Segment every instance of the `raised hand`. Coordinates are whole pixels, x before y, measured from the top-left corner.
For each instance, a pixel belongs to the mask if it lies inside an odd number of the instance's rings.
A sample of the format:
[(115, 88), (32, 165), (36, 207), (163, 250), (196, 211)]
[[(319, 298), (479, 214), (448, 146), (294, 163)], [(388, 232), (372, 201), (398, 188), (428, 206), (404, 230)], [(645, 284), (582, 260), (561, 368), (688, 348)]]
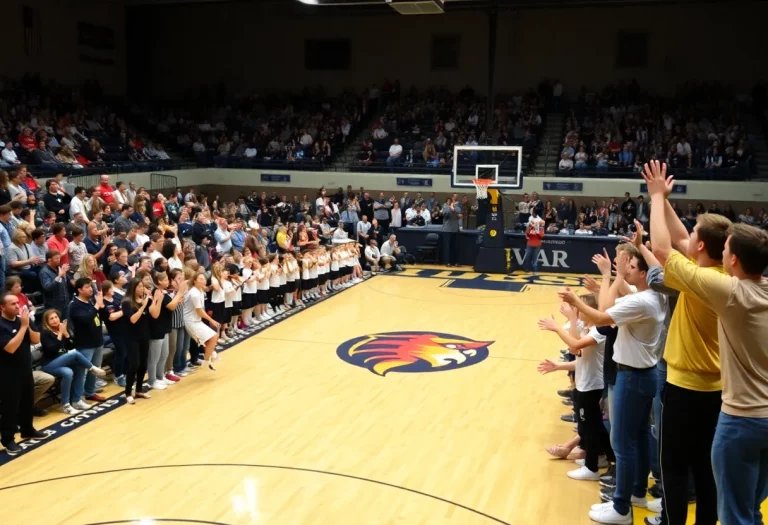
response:
[(578, 312), (572, 308), (568, 303), (562, 302), (560, 308), (560, 313), (565, 317), (570, 320), (574, 320), (578, 317)]
[(544, 318), (538, 321), (538, 326), (541, 330), (554, 331), (557, 329), (557, 325), (555, 321), (553, 316), (549, 318)]
[(667, 198), (671, 193), (674, 186), (674, 177), (671, 176), (667, 177), (667, 167), (666, 163), (661, 163), (657, 160), (653, 160), (644, 165), (644, 170), (642, 174), (644, 180), (648, 188), (648, 192), (651, 197), (660, 194)]
[(26, 306), (22, 308), (20, 313), (21, 327), (23, 329), (29, 328), (30, 322), (30, 314), (29, 310)]
[(537, 367), (537, 371), (543, 374), (547, 374), (554, 371), (558, 370), (558, 365), (548, 359), (541, 362)]
[(574, 305), (578, 303), (580, 299), (576, 295), (570, 288), (571, 287), (566, 287), (564, 291), (558, 292), (558, 296), (562, 301), (567, 303), (570, 305)]
[(586, 289), (590, 292), (595, 293), (599, 293), (600, 289), (600, 284), (591, 277), (587, 275), (583, 275), (583, 284)]
[(617, 256), (615, 265), (616, 269), (617, 276), (624, 278), (627, 274), (629, 269), (630, 259), (628, 252), (620, 252)]
[(595, 254), (592, 259), (592, 261), (598, 268), (601, 274), (605, 278), (610, 278), (611, 272), (611, 261), (606, 249), (603, 249), (603, 254)]

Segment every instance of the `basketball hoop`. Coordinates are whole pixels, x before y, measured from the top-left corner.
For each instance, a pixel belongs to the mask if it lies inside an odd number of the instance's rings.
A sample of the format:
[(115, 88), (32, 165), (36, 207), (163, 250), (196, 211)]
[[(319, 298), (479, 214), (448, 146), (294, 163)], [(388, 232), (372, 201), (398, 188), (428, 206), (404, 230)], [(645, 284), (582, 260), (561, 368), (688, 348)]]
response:
[(489, 186), (495, 182), (494, 180), (490, 179), (473, 179), (471, 182), (473, 183), (476, 189), (476, 193), (477, 199), (488, 199), (487, 191)]

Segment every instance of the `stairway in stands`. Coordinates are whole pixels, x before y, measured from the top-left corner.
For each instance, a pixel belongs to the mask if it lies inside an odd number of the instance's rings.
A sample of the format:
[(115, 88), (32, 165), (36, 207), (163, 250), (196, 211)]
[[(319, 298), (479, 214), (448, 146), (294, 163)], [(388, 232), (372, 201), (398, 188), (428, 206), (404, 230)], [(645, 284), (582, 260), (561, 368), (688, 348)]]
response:
[(757, 170), (757, 175), (752, 177), (762, 180), (768, 180), (768, 142), (761, 123), (758, 119), (751, 115), (746, 115), (744, 121), (750, 145), (754, 152), (753, 157)]
[(354, 135), (350, 135), (347, 147), (340, 153), (336, 157), (330, 169), (333, 171), (354, 171), (351, 167), (357, 159), (358, 155), (361, 150), (361, 143), (368, 140), (371, 136), (374, 123), (378, 121), (384, 112), (380, 112), (368, 117), (368, 123), (364, 126)]
[(544, 120), (544, 128), (539, 139), (539, 147), (532, 175), (549, 177), (556, 176), (563, 142), (565, 113), (549, 112)]

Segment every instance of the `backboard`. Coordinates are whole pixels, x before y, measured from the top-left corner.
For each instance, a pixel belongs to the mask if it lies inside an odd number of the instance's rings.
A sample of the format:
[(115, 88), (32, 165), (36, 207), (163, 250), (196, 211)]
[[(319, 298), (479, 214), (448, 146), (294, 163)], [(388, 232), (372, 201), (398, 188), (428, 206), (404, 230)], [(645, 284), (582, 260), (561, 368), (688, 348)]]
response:
[(455, 146), (454, 151), (453, 167), (451, 183), (452, 187), (474, 187), (472, 180), (477, 178), (490, 179), (495, 181), (489, 188), (506, 189), (520, 189), (523, 183), (522, 168), (522, 147), (518, 146)]

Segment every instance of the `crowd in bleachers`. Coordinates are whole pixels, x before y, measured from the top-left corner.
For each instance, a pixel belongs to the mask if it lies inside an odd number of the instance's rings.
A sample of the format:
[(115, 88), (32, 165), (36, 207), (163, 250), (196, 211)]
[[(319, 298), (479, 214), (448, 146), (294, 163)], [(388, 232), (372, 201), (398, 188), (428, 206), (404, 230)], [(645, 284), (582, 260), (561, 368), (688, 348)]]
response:
[[(537, 145), (537, 136), (542, 124), (541, 107), (543, 103), (537, 94), (506, 96), (498, 95), (492, 116), (487, 115), (486, 98), (476, 95), (473, 89), (468, 86), (457, 94), (444, 89), (428, 89), (420, 92), (415, 87), (401, 97), (389, 99), (385, 107), (383, 115), (374, 122), (371, 138), (362, 144), (356, 168), (367, 170), (411, 171), (426, 170), (449, 172), (453, 166), (454, 146), (521, 146), (527, 164)], [(468, 153), (458, 161), (473, 162), (472, 154)], [(488, 118), (492, 118), (492, 134), (487, 132)]]
[(3, 80), (0, 89), (0, 168), (9, 169), (24, 163), (37, 174), (100, 172), (128, 172), (153, 170), (172, 167), (171, 159), (162, 144), (155, 144), (141, 135), (118, 114), (113, 107), (94, 102), (99, 97), (85, 88), (74, 89), (53, 83), (44, 84), (36, 77), (28, 76), (19, 81)]
[(371, 109), (369, 97), (349, 92), (333, 97), (326, 95), (322, 89), (294, 95), (252, 95), (240, 98), (228, 97), (226, 103), (205, 105), (198, 109), (187, 108), (154, 110), (144, 106), (134, 106), (134, 113), (166, 141), (195, 156), (200, 165), (205, 166), (254, 168), (287, 164), (293, 169), (303, 167), (321, 170), (330, 164), (349, 142), (350, 136), (356, 133)]
[(703, 177), (715, 175), (735, 179), (747, 178), (751, 171), (751, 152), (743, 122), (739, 102), (717, 87), (692, 85), (683, 90), (674, 98), (653, 97), (643, 94), (636, 83), (620, 87), (610, 86), (598, 94), (584, 92), (572, 103), (567, 121), (559, 169), (561, 173), (572, 171), (640, 171), (647, 160), (665, 161), (673, 172), (701, 172)]

